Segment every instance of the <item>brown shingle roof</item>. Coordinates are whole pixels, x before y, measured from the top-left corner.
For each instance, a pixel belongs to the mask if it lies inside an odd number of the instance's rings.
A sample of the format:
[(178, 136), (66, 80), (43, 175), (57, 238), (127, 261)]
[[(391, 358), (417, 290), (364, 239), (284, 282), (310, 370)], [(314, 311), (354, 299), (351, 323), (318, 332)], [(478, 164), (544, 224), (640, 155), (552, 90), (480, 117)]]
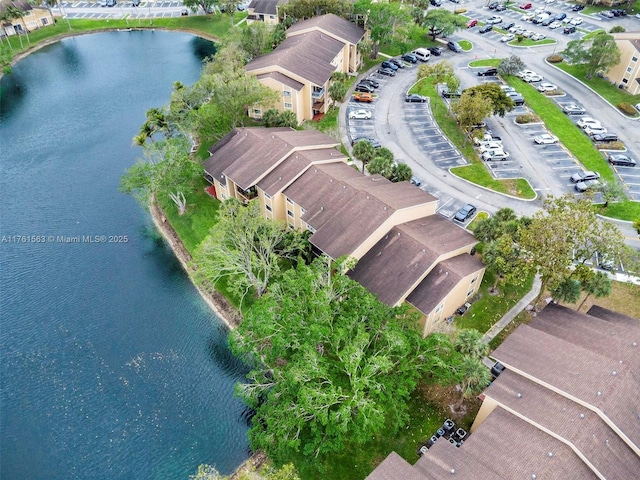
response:
[(467, 254), (463, 254), (443, 261), (434, 266), (429, 273), (415, 289), (411, 293), (405, 300), (411, 304), (423, 313), (427, 314), (437, 307), (447, 295), (465, 277), (485, 267), (479, 259)]
[(587, 314), (594, 317), (609, 321), (615, 322), (632, 326), (637, 326), (640, 320), (612, 311), (596, 305), (594, 305), (588, 310)]
[(371, 474), (367, 476), (365, 480), (424, 480), (424, 476), (405, 460), (393, 451)]
[[(396, 226), (379, 241), (358, 263), (349, 276), (360, 283), (373, 293), (382, 301), (390, 305), (394, 305), (403, 300), (414, 285), (426, 276), (440, 256), (465, 246), (470, 247), (478, 243), (472, 235), (438, 215), (433, 215)], [(468, 262), (466, 258), (440, 265), (453, 273), (449, 286), (455, 286), (460, 279), (467, 275), (484, 267), (479, 260)], [(440, 291), (435, 291), (431, 288), (424, 288), (423, 294), (414, 294), (414, 302), (424, 304), (417, 299), (427, 297), (438, 304), (443, 297), (439, 296)], [(472, 268), (472, 272), (466, 273), (467, 267)], [(441, 294), (445, 295), (449, 292), (443, 289)], [(438, 298), (431, 298), (435, 294)]]
[(249, 72), (267, 67), (279, 67), (318, 86), (323, 86), (329, 79), (331, 75), (337, 68), (331, 63), (344, 46), (344, 43), (318, 31), (307, 33), (289, 37), (272, 52), (257, 58), (246, 65), (245, 69)]
[(252, 0), (248, 7), (250, 9), (254, 9), (254, 13), (259, 14), (277, 15), (277, 6), (286, 4), (288, 0)]
[(224, 145), (211, 147), (212, 154), (204, 163), (205, 171), (220, 181), (224, 180), (223, 175), (231, 179), (241, 188), (245, 190), (255, 185), (259, 180), (288, 156), (292, 151), (300, 149), (329, 148), (338, 144), (334, 139), (316, 130), (307, 130), (297, 131), (290, 128), (240, 128), (236, 129), (224, 139)]
[(299, 32), (311, 28), (318, 28), (339, 38), (346, 42), (356, 44), (361, 40), (364, 35), (365, 31), (354, 23), (346, 20), (334, 14), (327, 14), (315, 17), (310, 19), (298, 22), (287, 30), (287, 36), (295, 35)]

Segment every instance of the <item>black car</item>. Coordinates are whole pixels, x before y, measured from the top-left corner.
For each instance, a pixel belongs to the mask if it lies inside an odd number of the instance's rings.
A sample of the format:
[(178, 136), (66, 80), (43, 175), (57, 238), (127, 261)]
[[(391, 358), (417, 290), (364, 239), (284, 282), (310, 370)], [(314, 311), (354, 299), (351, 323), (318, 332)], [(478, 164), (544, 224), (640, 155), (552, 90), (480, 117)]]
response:
[(515, 23), (513, 22), (509, 22), (505, 24), (501, 27), (501, 28), (507, 31), (511, 28), (515, 26)]
[(543, 26), (548, 26), (555, 21), (555, 18), (552, 16), (542, 21), (541, 24)]
[(379, 68), (377, 71), (379, 74), (387, 76), (395, 76), (396, 74), (397, 73), (393, 70), (389, 68)]
[(416, 56), (414, 54), (410, 53), (407, 53), (401, 56), (402, 60), (406, 61), (413, 64), (416, 64), (418, 60)]
[(355, 91), (358, 92), (370, 93), (374, 93), (374, 88), (370, 85), (367, 83), (360, 83), (355, 87)]
[(113, 7), (117, 5), (117, 1), (115, 0), (107, 0), (106, 5), (108, 7)]
[(503, 4), (498, 4), (500, 5), (496, 6), (495, 10), (499, 12), (499, 11), (503, 11), (506, 10), (507, 7)]
[(356, 143), (360, 141), (364, 141), (369, 143), (376, 149), (381, 148), (381, 145), (376, 139), (368, 137), (354, 137), (351, 142), (352, 146), (356, 144)]
[(463, 93), (459, 90), (452, 92), (446, 87), (444, 87), (441, 92), (441, 95), (445, 98), (460, 98), (462, 94)]
[(405, 68), (405, 67), (404, 63), (396, 59), (390, 59), (389, 62), (393, 64), (397, 67), (401, 69)]
[(429, 0), (429, 1), (432, 6), (436, 6), (438, 7), (442, 5), (442, 4), (441, 0)]
[(525, 104), (525, 100), (523, 96), (520, 94), (516, 92), (511, 92), (506, 95), (513, 101), (516, 106), (521, 106)]
[(617, 134), (613, 133), (603, 133), (601, 134), (596, 134), (591, 137), (594, 142), (599, 143), (603, 143), (614, 142), (618, 141), (618, 137)]
[(384, 68), (390, 69), (395, 71), (398, 70), (398, 66), (391, 62), (391, 61), (386, 60), (381, 63), (381, 67)]
[(571, 34), (576, 32), (576, 27), (574, 26), (568, 26), (564, 28), (563, 33), (566, 34)]
[(410, 94), (405, 96), (405, 102), (414, 103), (422, 103), (426, 102), (427, 98), (421, 95), (415, 94)]
[(493, 2), (488, 5), (488, 9), (493, 10), (494, 10), (501, 4), (498, 2)]
[(583, 10), (585, 7), (586, 6), (579, 4), (577, 4), (572, 7), (572, 11), (576, 12), (579, 11)]
[(487, 24), (483, 26), (477, 31), (481, 34), (483, 34), (489, 32), (493, 30), (493, 25), (489, 24)]
[(474, 215), (473, 214), (476, 212), (476, 207), (470, 204), (467, 204), (456, 212), (454, 219), (455, 220), (460, 222), (464, 222)]
[(624, 154), (609, 154), (608, 159), (609, 163), (613, 165), (622, 166), (635, 167), (636, 161)]
[(430, 53), (435, 56), (441, 56), (444, 51), (444, 49), (440, 47), (434, 46), (436, 47), (427, 47), (427, 51), (428, 49)]
[(367, 84), (374, 88), (378, 88), (380, 86), (379, 82), (374, 79), (370, 78), (366, 78), (364, 79), (363, 79), (358, 83), (363, 84)]
[(493, 67), (478, 71), (477, 74), (479, 76), (495, 76), (499, 73), (498, 72), (497, 68)]
[(132, 2), (132, 6), (134, 7), (138, 7), (140, 5), (141, 1), (142, 0), (133, 0)]
[(453, 41), (449, 41), (447, 44), (447, 47), (451, 50), (457, 53), (462, 52), (462, 48), (461, 47), (457, 42)]

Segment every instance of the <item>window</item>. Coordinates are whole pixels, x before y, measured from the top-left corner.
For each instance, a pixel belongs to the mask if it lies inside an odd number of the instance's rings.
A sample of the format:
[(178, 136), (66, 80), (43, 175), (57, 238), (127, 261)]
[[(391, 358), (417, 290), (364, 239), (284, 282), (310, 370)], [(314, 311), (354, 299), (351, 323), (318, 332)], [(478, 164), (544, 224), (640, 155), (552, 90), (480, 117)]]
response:
[(291, 96), (291, 92), (289, 91), (285, 91), (287, 90), (283, 91), (283, 96), (285, 97), (289, 97)]
[(291, 210), (287, 210), (287, 214), (288, 216), (293, 218), (294, 216), (293, 212)]
[(638, 59), (638, 57), (633, 56), (631, 60), (632, 62), (636, 62)]
[(253, 111), (255, 116), (256, 115), (261, 115), (262, 111), (261, 113), (261, 109), (255, 109)]
[(271, 196), (266, 192), (264, 192), (264, 195), (266, 199), (271, 199)]
[(475, 289), (476, 288), (473, 288), (467, 292), (467, 297), (471, 296), (474, 293)]
[(304, 214), (307, 212), (306, 209), (302, 208), (301, 207), (301, 212)]
[(265, 205), (265, 209), (270, 212), (272, 212), (272, 207), (269, 205)]
[(442, 304), (441, 304), (436, 308), (435, 313), (438, 313), (442, 311), (444, 307), (444, 303)]
[(314, 233), (316, 232), (315, 227), (314, 229), (311, 225), (307, 225), (307, 230), (312, 231), (310, 232)]
[(43, 26), (44, 26), (48, 25), (48, 21), (47, 18), (42, 18), (42, 22)]
[(627, 84), (628, 83), (628, 79), (623, 79), (622, 82), (623, 84)]
[(285, 102), (284, 105), (285, 108), (291, 109), (292, 107), (292, 103)]
[(475, 277), (471, 280), (471, 284), (475, 283), (477, 281), (478, 277), (477, 276)]
[(631, 67), (629, 67), (626, 69), (627, 73), (631, 73), (633, 70), (633, 68)]
[(286, 199), (287, 203), (293, 205), (293, 203), (291, 199), (287, 197)]

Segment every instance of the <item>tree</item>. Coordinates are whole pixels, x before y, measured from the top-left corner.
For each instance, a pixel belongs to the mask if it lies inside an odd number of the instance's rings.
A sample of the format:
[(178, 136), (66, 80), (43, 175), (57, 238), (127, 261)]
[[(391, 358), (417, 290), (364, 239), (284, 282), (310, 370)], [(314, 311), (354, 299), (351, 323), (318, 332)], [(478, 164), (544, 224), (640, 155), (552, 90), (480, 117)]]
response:
[(421, 64), (418, 68), (417, 78), (420, 79), (429, 77), (433, 79), (434, 84), (445, 83), (448, 89), (453, 92), (457, 91), (460, 85), (460, 80), (455, 74), (455, 70), (452, 64), (448, 61), (441, 61), (436, 63), (427, 63)]
[(465, 144), (469, 135), (472, 130), (473, 126), (479, 124), (484, 118), (490, 114), (493, 107), (479, 95), (472, 95), (465, 90), (459, 100), (451, 103), (451, 109), (454, 114), (459, 125), (465, 133)]
[(604, 201), (604, 208), (608, 207), (609, 202), (615, 202), (624, 199), (626, 195), (624, 188), (622, 184), (614, 180), (603, 180), (600, 185), (599, 190), (602, 194)]
[(484, 343), (482, 333), (475, 329), (463, 329), (458, 332), (454, 342), (454, 347), (456, 351), (465, 356), (481, 359), (487, 354), (489, 349), (488, 344)]
[(501, 76), (512, 76), (525, 69), (525, 65), (523, 61), (517, 55), (512, 55), (509, 57), (501, 60), (501, 61), (497, 68), (498, 72)]
[(376, 150), (368, 141), (364, 140), (360, 140), (353, 146), (353, 154), (356, 159), (362, 162), (362, 173), (364, 173), (365, 166), (369, 162), (376, 156)]
[(409, 181), (413, 175), (411, 168), (407, 164), (403, 163), (396, 163), (394, 166), (392, 175), (390, 179), (394, 183), (396, 182)]
[(193, 180), (201, 175), (202, 167), (199, 163), (192, 160), (190, 156), (190, 145), (185, 137), (178, 137), (164, 140), (144, 146), (144, 160), (140, 160), (126, 171), (121, 180), (120, 187), (121, 191), (134, 195), (143, 205), (148, 206), (159, 197), (167, 197), (176, 204), (179, 214), (185, 213), (187, 206), (183, 191), (192, 188)]
[(505, 113), (512, 110), (516, 107), (513, 101), (497, 83), (490, 82), (471, 87), (465, 90), (465, 94), (473, 96), (479, 96), (482, 100), (490, 105), (492, 114), (504, 117)]
[(290, 127), (295, 128), (298, 124), (297, 117), (293, 111), (287, 111), (281, 112), (276, 109), (271, 108), (264, 112), (262, 116), (262, 122), (265, 127)]
[(499, 284), (514, 285), (521, 285), (527, 278), (532, 267), (524, 261), (523, 255), (518, 245), (510, 234), (505, 233), (499, 238), (488, 244), (483, 253), (483, 261), (488, 269), (495, 274), (495, 280), (491, 290), (494, 292)]
[(229, 335), (232, 351), (248, 361), (252, 367), (245, 384), (238, 386), (237, 391), (256, 412), (249, 434), (252, 448), (262, 448), (277, 463), (299, 452), (306, 456), (328, 455), (343, 449), (345, 443), (362, 444), (384, 431), (392, 434), (407, 422), (407, 402), (419, 379), (428, 373), (434, 378), (449, 376), (450, 343), (445, 336), (433, 335), (424, 339), (414, 327), (416, 319), (405, 307), (390, 307), (380, 302), (363, 287), (343, 273), (347, 267), (341, 260), (336, 264), (326, 257), (319, 257), (310, 265), (299, 264), (296, 269), (288, 270), (247, 312), (241, 325)]
[(579, 265), (589, 261), (598, 253), (617, 263), (630, 256), (629, 249), (625, 244), (623, 236), (616, 226), (598, 219), (588, 199), (575, 199), (571, 194), (560, 197), (549, 196), (543, 203), (543, 209), (535, 214), (528, 226), (522, 230), (520, 246), (527, 263), (538, 270), (541, 277), (541, 290), (535, 304), (548, 287), (552, 292), (567, 278), (572, 276), (574, 265)]
[(494, 241), (506, 234), (510, 235), (515, 241), (518, 241), (520, 229), (525, 222), (517, 217), (514, 211), (509, 208), (501, 208), (494, 215), (478, 221), (473, 231), (476, 238), (482, 242), (489, 243)]
[(227, 279), (230, 290), (242, 300), (252, 289), (259, 298), (265, 293), (272, 278), (280, 273), (280, 258), (277, 253), (278, 246), (282, 243), (287, 234), (286, 226), (281, 222), (265, 218), (261, 213), (259, 203), (255, 200), (249, 201), (246, 207), (235, 199), (229, 199), (222, 203), (219, 212), (220, 219), (198, 249), (193, 259), (197, 267), (196, 278), (205, 279), (214, 284), (223, 278)]
[(605, 72), (620, 62), (621, 54), (619, 49), (613, 37), (602, 30), (587, 40), (582, 39), (570, 41), (567, 45), (567, 47), (562, 53), (565, 57), (570, 59), (572, 63), (586, 64), (586, 70), (585, 75), (587, 79), (592, 78), (594, 74), (601, 71)]
[(429, 35), (431, 35), (433, 41), (435, 41), (437, 35), (448, 36), (460, 29), (466, 27), (466, 18), (455, 14), (451, 11), (439, 7), (438, 9), (428, 10), (426, 15), (422, 23), (423, 26), (428, 28)]
[(203, 464), (199, 466), (196, 474), (189, 476), (189, 480), (232, 480), (232, 478), (236, 480), (300, 480), (296, 470), (293, 464), (288, 464), (284, 465), (279, 469), (269, 466), (264, 466), (258, 471), (253, 467), (243, 467), (231, 477), (227, 476), (223, 476), (212, 466)]
[(464, 356), (460, 365), (458, 373), (461, 385), (460, 384), (461, 395), (453, 408), (456, 412), (461, 410), (464, 400), (473, 394), (479, 392), (491, 382), (491, 375), (489, 370), (483, 363), (481, 359), (470, 356)]
[(581, 289), (587, 294), (576, 310), (580, 310), (589, 297), (592, 295), (597, 298), (606, 297), (610, 295), (612, 290), (612, 281), (604, 272), (597, 272), (587, 279), (581, 282)]
[[(12, 25), (18, 36), (20, 43), (21, 49), (23, 48), (22, 37), (21, 35), (24, 30), (27, 36), (28, 43), (30, 43), (28, 32), (23, 16), (23, 12), (13, 4), (9, 4), (5, 6), (5, 7), (0, 20), (5, 21)], [(13, 20), (18, 20), (18, 18), (21, 22), (21, 24), (13, 25)]]
[(371, 58), (377, 58), (378, 53), (381, 41), (389, 42), (404, 40), (408, 34), (406, 29), (411, 23), (411, 17), (409, 12), (401, 3), (371, 3), (367, 0), (358, 0), (354, 5), (354, 13), (362, 20), (365, 29), (369, 29), (370, 39), (372, 46)]
[(562, 301), (568, 303), (576, 303), (580, 296), (581, 290), (580, 282), (572, 278), (566, 278), (554, 288), (551, 292), (552, 296), (555, 301)]
[(218, 0), (183, 0), (183, 6), (190, 8), (191, 11), (195, 13), (201, 8), (208, 17), (213, 11), (214, 6), (219, 5), (220, 1)]
[(301, 20), (319, 16), (326, 14), (331, 13), (341, 17), (347, 17), (351, 12), (353, 8), (351, 3), (347, 0), (291, 0), (284, 8), (285, 15)]
[(380, 156), (376, 156), (368, 163), (367, 168), (370, 174), (374, 175), (377, 174), (384, 176), (386, 178), (391, 178), (394, 170), (394, 164), (393, 160), (386, 157)]
[[(219, 0), (218, 6), (219, 6), (221, 13), (224, 11), (229, 15), (231, 23), (233, 26), (236, 11), (238, 5), (237, 1), (231, 0)], [(250, 26), (257, 23), (265, 23), (263, 22), (253, 22)]]
[(333, 81), (329, 87), (328, 92), (331, 99), (334, 104), (339, 103), (343, 101), (348, 89), (347, 85), (342, 81)]

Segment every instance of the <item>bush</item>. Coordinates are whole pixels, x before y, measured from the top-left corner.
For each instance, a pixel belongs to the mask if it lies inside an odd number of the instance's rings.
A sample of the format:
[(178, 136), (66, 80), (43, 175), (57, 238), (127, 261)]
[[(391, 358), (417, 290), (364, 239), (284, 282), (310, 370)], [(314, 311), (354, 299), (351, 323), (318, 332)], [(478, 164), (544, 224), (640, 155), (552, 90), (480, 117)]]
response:
[(561, 55), (555, 54), (548, 57), (547, 56), (547, 61), (550, 63), (560, 63), (563, 61), (563, 57)]
[(551, 91), (544, 91), (545, 95), (550, 96), (555, 96), (562, 95), (564, 92), (562, 90), (558, 89)]
[(516, 117), (516, 123), (519, 124), (524, 124), (531, 123), (540, 122), (540, 120), (538, 116), (534, 114), (521, 114)]
[(630, 116), (634, 116), (638, 114), (638, 112), (633, 105), (630, 104), (625, 102), (621, 102), (616, 105), (616, 106), (619, 110), (625, 114)]
[(610, 29), (610, 33), (620, 33), (625, 32), (625, 28), (624, 27), (620, 25), (616, 25)]
[(618, 141), (616, 142), (598, 143), (595, 145), (597, 149), (616, 150), (622, 150), (624, 149), (624, 145), (622, 142)]

